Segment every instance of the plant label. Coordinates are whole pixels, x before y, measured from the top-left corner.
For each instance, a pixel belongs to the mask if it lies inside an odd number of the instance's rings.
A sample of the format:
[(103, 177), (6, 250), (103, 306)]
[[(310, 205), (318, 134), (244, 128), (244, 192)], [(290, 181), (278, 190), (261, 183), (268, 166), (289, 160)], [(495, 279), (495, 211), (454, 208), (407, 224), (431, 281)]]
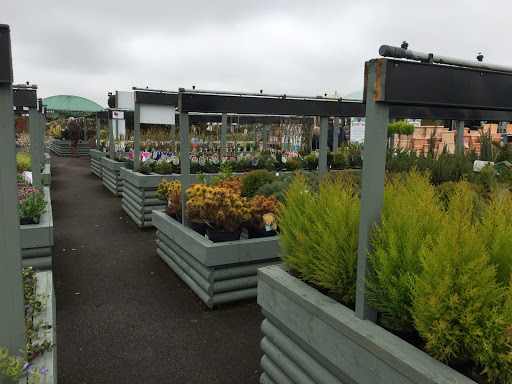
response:
[(258, 158), (256, 157), (255, 156), (252, 160), (252, 164), (253, 166), (257, 166), (258, 164)]
[(191, 158), (191, 162), (195, 164), (199, 163), (198, 162), (198, 160), (197, 156), (192, 156)]
[(202, 166), (204, 166), (206, 162), (206, 161), (205, 157), (201, 156), (199, 159), (199, 164)]
[(180, 160), (179, 159), (177, 156), (175, 156), (172, 161), (175, 166), (179, 165)]

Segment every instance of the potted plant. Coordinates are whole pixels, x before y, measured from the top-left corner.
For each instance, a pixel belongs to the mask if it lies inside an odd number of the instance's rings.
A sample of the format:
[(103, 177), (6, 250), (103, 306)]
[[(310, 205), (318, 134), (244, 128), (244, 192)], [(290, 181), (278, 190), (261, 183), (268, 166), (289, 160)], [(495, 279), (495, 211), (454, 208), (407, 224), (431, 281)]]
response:
[(29, 224), (37, 224), (42, 213), (46, 212), (46, 207), (47, 203), (44, 197), (44, 192), (40, 191), (36, 188), (26, 185), (28, 184), (20, 183), (18, 185), (19, 206), (20, 224), (24, 225)]
[(307, 169), (311, 171), (317, 169), (319, 161), (318, 156), (317, 158), (314, 152), (311, 152), (310, 154), (304, 157), (304, 162), (306, 166)]
[(268, 170), (263, 169), (252, 171), (243, 175), (241, 179), (242, 186), (241, 191), (241, 195), (250, 199), (255, 196), (257, 190), (262, 186), (270, 183), (274, 180), (274, 176)]
[(191, 223), (191, 228), (197, 232), (204, 236), (206, 233), (206, 225), (202, 219), (200, 214), (200, 210), (201, 204), (207, 193), (211, 188), (206, 186), (207, 185), (202, 183), (200, 184), (191, 184), (190, 188), (186, 190), (186, 192), (188, 199), (186, 203), (186, 209), (185, 213), (187, 217)]
[(208, 225), (207, 230), (208, 238), (214, 242), (219, 242), (237, 240), (240, 238), (241, 230), (241, 224), (249, 220), (250, 217), (249, 210), (246, 205), (246, 198), (241, 197), (239, 193), (237, 193), (231, 189), (221, 187), (209, 186), (205, 192), (203, 201), (200, 206), (200, 216)]
[(249, 201), (248, 206), (250, 213), (250, 218), (246, 224), (248, 231), (249, 238), (256, 238), (272, 236), (276, 235), (275, 215), (281, 210), (281, 205), (275, 196), (271, 194), (268, 198), (263, 196), (256, 196), (251, 200)]

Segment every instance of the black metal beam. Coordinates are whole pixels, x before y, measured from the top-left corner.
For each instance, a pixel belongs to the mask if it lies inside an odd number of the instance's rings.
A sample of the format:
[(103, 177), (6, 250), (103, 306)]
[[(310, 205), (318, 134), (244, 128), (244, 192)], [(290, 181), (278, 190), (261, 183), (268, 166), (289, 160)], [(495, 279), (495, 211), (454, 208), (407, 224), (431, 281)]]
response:
[(375, 90), (376, 101), (382, 101), (391, 104), (415, 105), (498, 110), (512, 110), (512, 100), (510, 96), (512, 89), (512, 74), (507, 73), (450, 66), (390, 59), (377, 59), (380, 70)]
[(182, 93), (181, 105), (179, 105), (179, 111), (184, 112), (225, 113), (250, 114), (277, 115), (310, 116), (340, 116), (341, 102), (334, 101), (309, 100), (281, 98), (226, 95), (203, 94), (193, 93)]
[[(309, 117), (304, 118), (285, 116), (264, 116), (242, 115), (228, 115), (228, 124), (235, 123), (243, 125), (264, 124), (279, 124), (282, 122), (293, 120), (300, 120), (305, 123), (309, 124), (313, 124), (313, 119)], [(205, 123), (209, 122), (212, 123), (216, 122), (217, 123), (221, 122), (221, 115), (213, 115), (207, 114), (197, 115), (189, 114), (189, 124)], [(179, 114), (176, 114), (176, 121), (179, 125)]]
[(178, 105), (178, 98), (177, 93), (162, 93), (152, 92), (138, 91), (134, 91), (135, 95), (135, 102), (139, 103), (148, 104), (171, 105)]
[(96, 112), (96, 118), (103, 119), (101, 118), (105, 119), (108, 119), (109, 117), (109, 112), (107, 111), (100, 111)]
[(13, 89), (13, 106), (18, 107), (37, 107), (37, 94), (36, 90), (32, 89)]
[(504, 121), (512, 121), (512, 111), (503, 111), (476, 109), (460, 108), (427, 107), (418, 106), (391, 105), (389, 114), (390, 118), (406, 118), (427, 119), (450, 120), (460, 120), (464, 121), (473, 120)]
[(10, 30), (9, 25), (0, 24), (0, 83), (7, 84), (12, 84), (13, 80), (13, 76), (12, 61), (11, 51)]

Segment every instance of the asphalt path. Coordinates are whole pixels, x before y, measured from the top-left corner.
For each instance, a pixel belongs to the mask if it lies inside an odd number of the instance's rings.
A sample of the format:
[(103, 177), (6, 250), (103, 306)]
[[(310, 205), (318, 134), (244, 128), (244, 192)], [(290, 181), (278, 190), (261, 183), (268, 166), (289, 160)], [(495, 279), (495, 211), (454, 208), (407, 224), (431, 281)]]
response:
[(155, 228), (141, 229), (121, 210), (121, 198), (115, 197), (90, 170), (90, 158), (83, 155), (79, 158), (61, 157), (51, 153), (51, 192), (54, 226), (53, 270), (57, 307), (57, 329), (58, 383), (78, 383), (257, 383), (261, 372), (259, 362), (263, 354), (259, 346), (262, 335), (260, 328), (263, 317), (255, 300), (210, 310), (156, 254), (156, 232)]

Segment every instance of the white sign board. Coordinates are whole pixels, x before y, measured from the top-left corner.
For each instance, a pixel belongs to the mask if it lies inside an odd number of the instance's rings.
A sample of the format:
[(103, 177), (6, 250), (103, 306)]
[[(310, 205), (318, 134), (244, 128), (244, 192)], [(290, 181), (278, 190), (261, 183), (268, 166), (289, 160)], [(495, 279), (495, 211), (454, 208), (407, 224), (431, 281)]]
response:
[(112, 118), (115, 119), (124, 119), (124, 112), (122, 111), (112, 111)]
[(175, 124), (175, 106), (168, 105), (142, 104), (140, 104), (140, 123), (159, 124)]
[(134, 110), (134, 92), (132, 91), (116, 91), (116, 107), (117, 109), (121, 109)]
[[(117, 132), (116, 139), (120, 139), (120, 135), (122, 135), (126, 136), (126, 127), (125, 120), (117, 120), (117, 127), (116, 134)], [(125, 139), (126, 141), (126, 138)]]
[(407, 123), (413, 124), (416, 128), (417, 127), (421, 126), (421, 119), (407, 119)]
[(350, 142), (353, 143), (358, 142), (359, 144), (364, 143), (365, 129), (365, 118), (361, 118), (357, 117), (358, 118), (351, 118), (350, 131)]

